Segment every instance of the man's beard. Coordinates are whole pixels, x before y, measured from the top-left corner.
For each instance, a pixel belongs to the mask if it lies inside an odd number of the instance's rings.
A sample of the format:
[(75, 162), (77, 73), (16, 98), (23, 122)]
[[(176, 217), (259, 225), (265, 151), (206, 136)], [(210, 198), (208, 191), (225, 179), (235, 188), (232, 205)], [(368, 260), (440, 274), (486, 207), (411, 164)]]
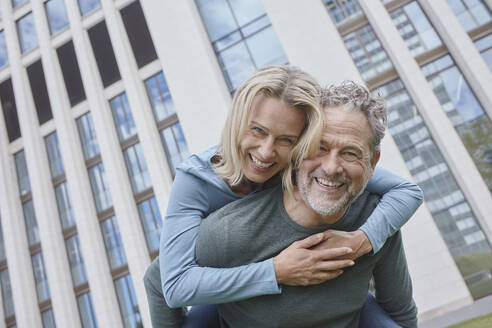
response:
[(313, 197), (313, 192), (309, 190), (309, 183), (316, 183), (314, 174), (309, 175), (309, 180), (305, 182), (300, 181), (297, 176), (297, 184), (301, 198), (318, 214), (325, 217), (330, 217), (339, 214), (344, 214), (349, 205), (361, 195), (365, 189), (369, 180), (370, 170), (367, 170), (365, 179), (363, 186), (356, 195), (354, 190), (349, 190), (352, 184), (352, 180), (342, 175), (324, 175), (322, 178), (334, 181), (343, 182), (348, 191), (334, 204), (327, 206), (325, 203), (330, 201), (329, 196), (319, 194)]

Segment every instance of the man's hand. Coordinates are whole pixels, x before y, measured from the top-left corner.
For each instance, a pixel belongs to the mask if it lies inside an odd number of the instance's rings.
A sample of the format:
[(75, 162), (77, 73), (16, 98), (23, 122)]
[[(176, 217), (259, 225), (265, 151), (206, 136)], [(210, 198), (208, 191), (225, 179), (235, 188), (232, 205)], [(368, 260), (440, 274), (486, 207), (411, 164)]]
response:
[(353, 261), (347, 258), (352, 251), (349, 247), (330, 248), (324, 247), (315, 250), (310, 248), (326, 240), (325, 233), (319, 233), (293, 243), (279, 254), (275, 256), (273, 260), (276, 277), (279, 284), (298, 286), (304, 286), (318, 284), (337, 277), (344, 272), (339, 269), (353, 265)]
[(358, 230), (351, 232), (347, 232), (335, 230), (328, 230), (323, 233), (324, 237), (322, 242), (319, 243), (311, 248), (314, 250), (330, 249), (343, 247), (347, 247), (352, 248), (353, 252), (344, 256), (341, 256), (335, 259), (349, 259), (354, 260), (365, 254), (369, 253), (372, 249), (372, 246), (366, 234), (362, 230)]

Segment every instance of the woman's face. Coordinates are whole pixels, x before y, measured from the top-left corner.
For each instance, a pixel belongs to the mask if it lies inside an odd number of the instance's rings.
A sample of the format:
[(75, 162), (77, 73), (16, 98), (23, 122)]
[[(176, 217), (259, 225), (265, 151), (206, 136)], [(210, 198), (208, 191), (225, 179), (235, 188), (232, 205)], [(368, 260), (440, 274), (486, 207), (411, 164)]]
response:
[(292, 107), (287, 106), (282, 100), (261, 95), (257, 95), (253, 101), (251, 111), (246, 130), (240, 141), (240, 150), (243, 156), (242, 170), (245, 177), (252, 182), (259, 183), (264, 183), (280, 171), (287, 166), (290, 152), (297, 141), (302, 131), (305, 124), (305, 115), (300, 111)]

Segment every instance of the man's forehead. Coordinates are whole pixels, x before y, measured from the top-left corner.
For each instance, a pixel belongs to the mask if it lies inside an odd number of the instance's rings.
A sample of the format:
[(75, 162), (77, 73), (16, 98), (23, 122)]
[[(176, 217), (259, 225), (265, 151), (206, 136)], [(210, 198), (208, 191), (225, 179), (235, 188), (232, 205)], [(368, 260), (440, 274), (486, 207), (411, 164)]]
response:
[(324, 121), (321, 143), (331, 143), (341, 139), (348, 139), (357, 140), (362, 143), (367, 143), (369, 146), (371, 135), (371, 131), (369, 123), (365, 115), (361, 112), (350, 110), (346, 110), (339, 107), (330, 107), (324, 109), (324, 113), (323, 117)]

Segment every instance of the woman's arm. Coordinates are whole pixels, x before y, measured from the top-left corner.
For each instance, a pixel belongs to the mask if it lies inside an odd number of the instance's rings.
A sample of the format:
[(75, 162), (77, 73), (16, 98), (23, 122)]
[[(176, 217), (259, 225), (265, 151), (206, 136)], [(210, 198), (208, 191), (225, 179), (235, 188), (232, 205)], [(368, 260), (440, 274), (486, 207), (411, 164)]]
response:
[[(200, 267), (195, 262), (195, 246), (201, 220), (209, 214), (209, 184), (185, 172), (178, 171), (176, 175), (169, 201), (166, 217), (163, 223), (160, 247), (160, 267), (163, 292), (169, 307), (178, 307), (188, 305), (218, 303), (235, 301), (260, 295), (277, 294), (281, 291), (277, 283), (272, 259), (239, 267), (223, 269)], [(220, 190), (216, 188), (216, 192), (220, 194)], [(228, 197), (224, 192), (223, 197)], [(232, 197), (227, 201), (233, 201)]]
[(423, 202), (423, 192), (417, 185), (406, 180), (382, 168), (376, 167), (373, 174), (368, 183), (367, 188), (370, 191), (383, 196), (379, 203), (367, 220), (360, 228), (367, 236), (372, 246), (373, 253), (377, 253), (385, 243), (387, 238), (391, 236), (405, 224)]

